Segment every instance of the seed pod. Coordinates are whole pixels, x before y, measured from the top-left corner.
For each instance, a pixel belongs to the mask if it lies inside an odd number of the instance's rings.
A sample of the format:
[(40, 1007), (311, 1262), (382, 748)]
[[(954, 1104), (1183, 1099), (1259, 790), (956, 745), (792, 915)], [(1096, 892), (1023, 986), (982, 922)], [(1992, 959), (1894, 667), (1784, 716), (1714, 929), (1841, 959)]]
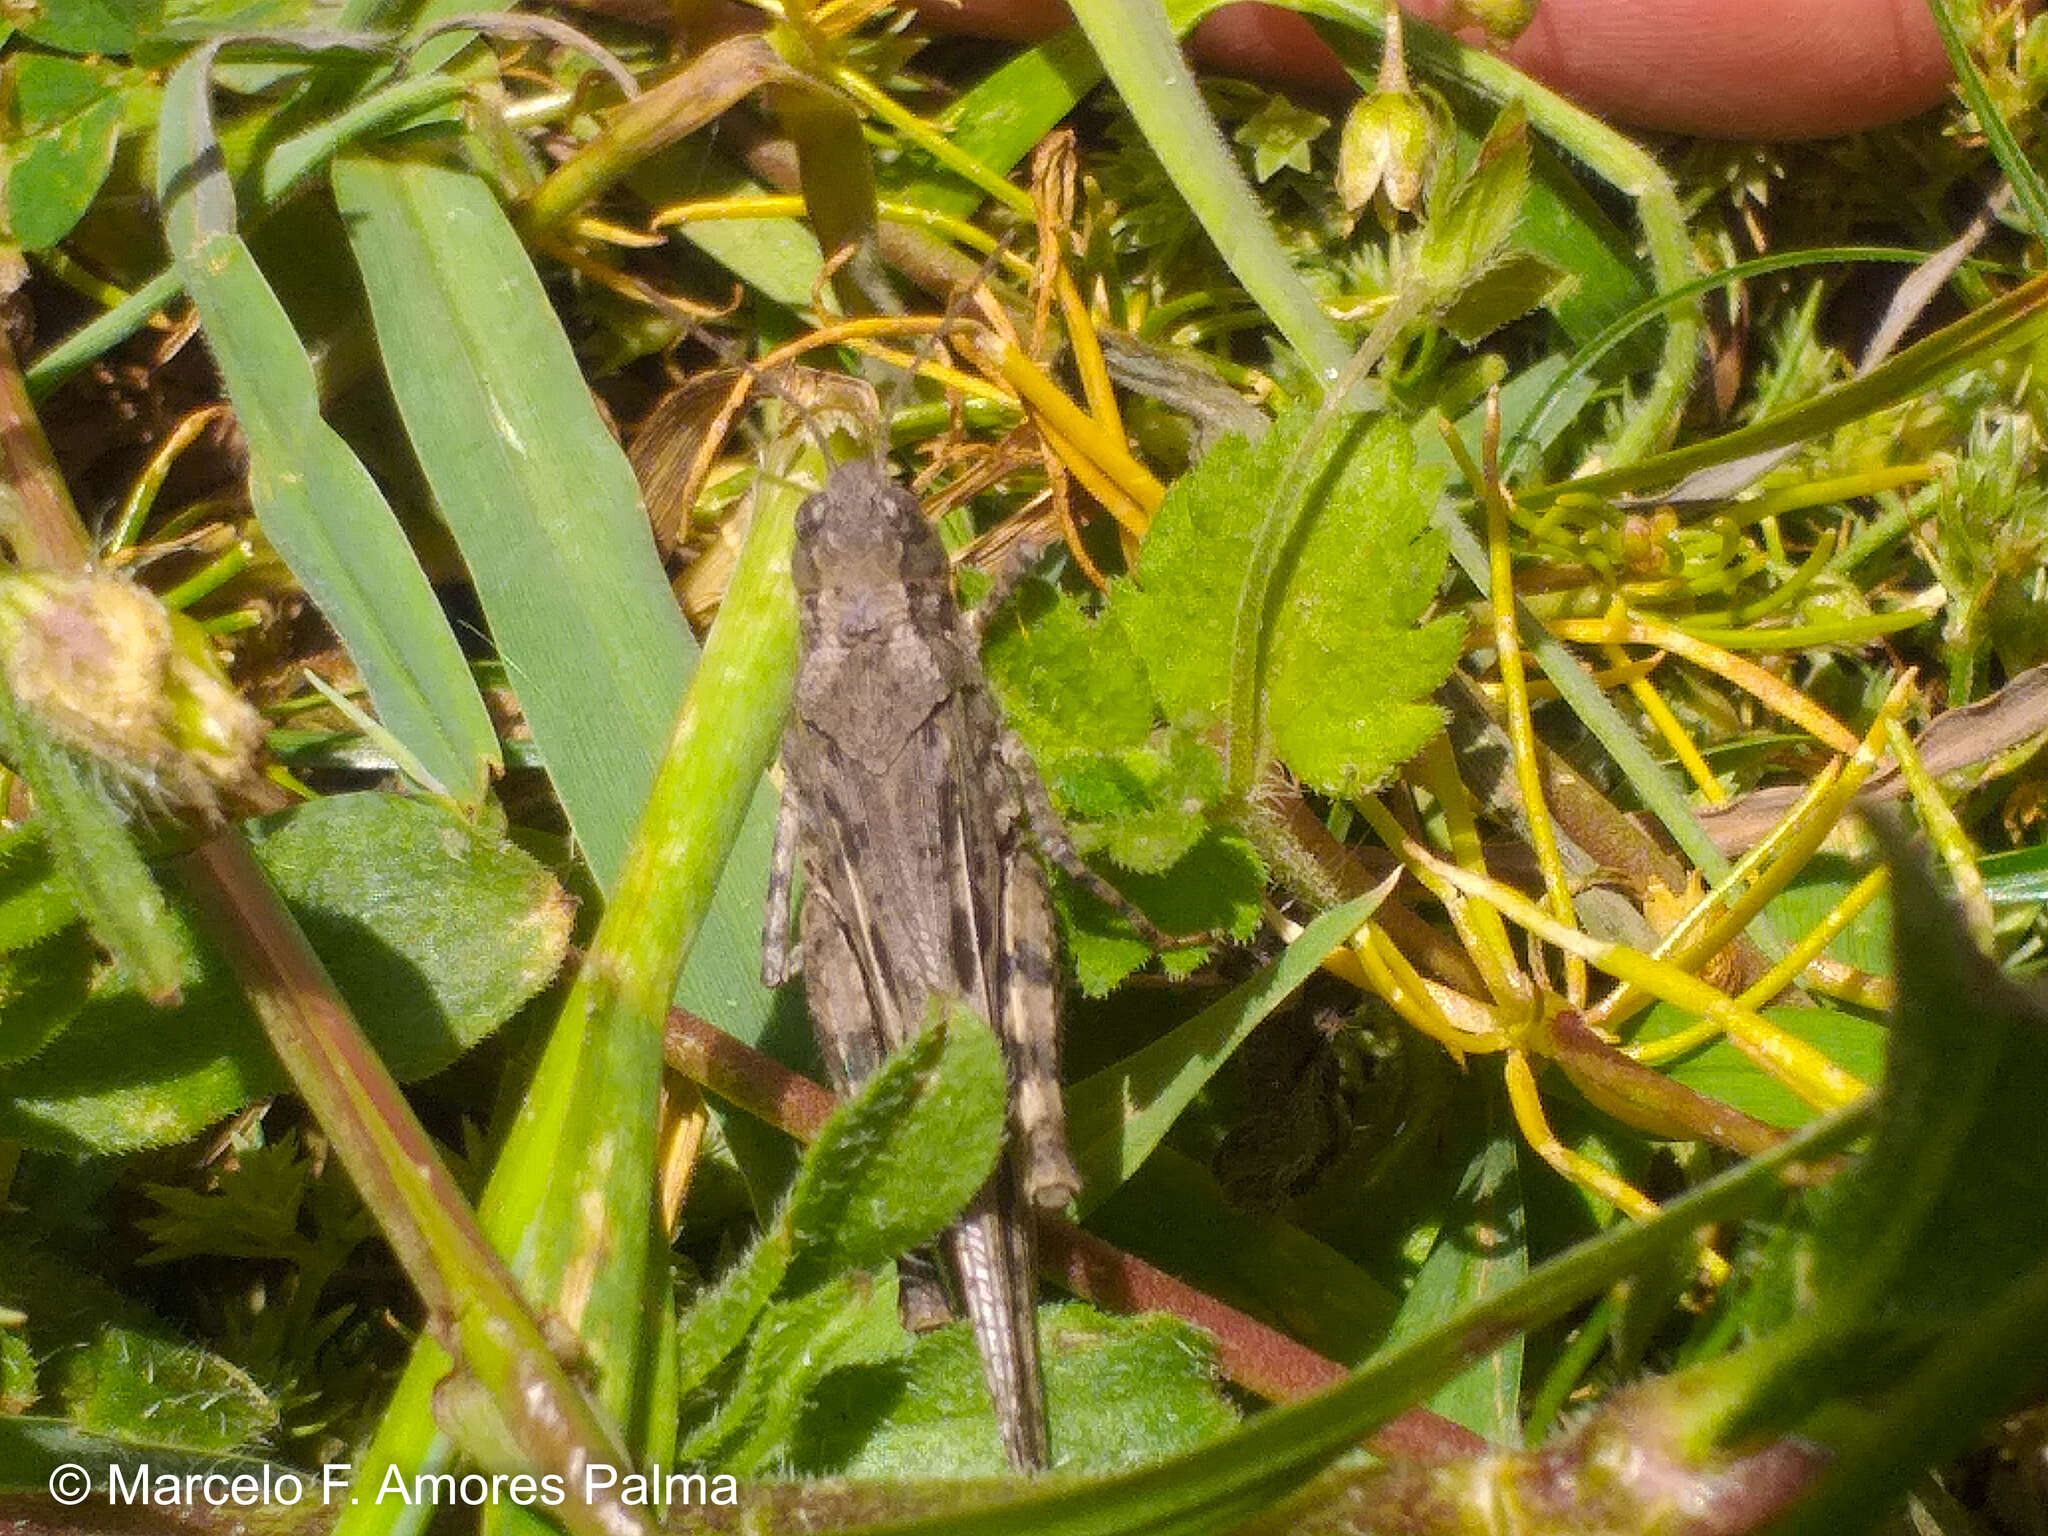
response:
[(168, 610), (153, 593), (117, 575), (18, 571), (0, 574), (0, 677), (23, 712), (55, 742), (89, 762), (138, 807), (211, 824), (221, 820), (244, 798), (260, 792), (264, 721), (225, 678), (203, 632), (191, 621)]

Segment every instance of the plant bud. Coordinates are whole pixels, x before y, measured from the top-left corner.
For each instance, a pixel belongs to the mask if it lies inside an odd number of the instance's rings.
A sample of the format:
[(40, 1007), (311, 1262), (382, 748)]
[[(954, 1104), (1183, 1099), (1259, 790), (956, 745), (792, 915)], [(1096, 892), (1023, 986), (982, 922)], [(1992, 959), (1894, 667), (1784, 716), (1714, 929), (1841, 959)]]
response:
[(1383, 224), (1390, 228), (1399, 215), (1412, 213), (1419, 207), (1435, 164), (1436, 123), (1427, 105), (1411, 91), (1379, 89), (1359, 99), (1348, 112), (1340, 135), (1336, 187), (1344, 207), (1354, 218), (1369, 204), (1373, 204)]
[(0, 575), (0, 677), (23, 713), (56, 743), (85, 758), (143, 807), (216, 823), (234, 802), (258, 790), (265, 729), (261, 716), (231, 687), (199, 626), (167, 609), (153, 593), (116, 575), (16, 571)]
[(1536, 12), (1538, 0), (1457, 0), (1443, 19), (1447, 28), (1454, 31), (1475, 25), (1485, 32), (1489, 40), (1497, 44), (1512, 42), (1528, 27)]

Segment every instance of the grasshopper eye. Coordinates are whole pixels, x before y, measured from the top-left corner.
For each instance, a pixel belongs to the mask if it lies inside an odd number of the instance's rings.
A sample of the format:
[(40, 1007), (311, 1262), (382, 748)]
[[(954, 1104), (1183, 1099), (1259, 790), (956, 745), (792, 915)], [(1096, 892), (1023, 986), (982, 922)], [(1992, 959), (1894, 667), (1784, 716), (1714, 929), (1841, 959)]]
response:
[(791, 574), (793, 586), (799, 593), (810, 594), (819, 590), (819, 573), (816, 559), (812, 552), (809, 540), (804, 537), (800, 520), (798, 540), (791, 553)]
[(914, 529), (907, 530), (903, 541), (900, 567), (901, 579), (907, 585), (927, 585), (933, 583), (944, 583), (950, 578), (950, 563), (938, 538), (920, 516)]

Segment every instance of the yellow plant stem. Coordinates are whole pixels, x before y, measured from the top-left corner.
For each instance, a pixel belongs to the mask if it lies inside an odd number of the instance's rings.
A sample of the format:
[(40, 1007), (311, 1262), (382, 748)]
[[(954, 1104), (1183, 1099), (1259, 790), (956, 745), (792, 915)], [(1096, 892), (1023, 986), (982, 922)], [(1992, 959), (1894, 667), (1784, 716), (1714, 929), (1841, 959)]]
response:
[(1696, 626), (1686, 632), (1701, 645), (1720, 648), (1789, 654), (1816, 647), (1862, 645), (1879, 638), (1926, 624), (1936, 611), (1923, 606), (1908, 606), (1886, 612), (1766, 628), (1721, 629)]
[[(1488, 473), (1482, 481), (1482, 499), (1486, 508), (1493, 636), (1504, 693), (1504, 712), (1513, 763), (1527, 821), (1530, 841), (1536, 854), (1551, 912), (1562, 924), (1576, 921), (1567, 877), (1547, 803), (1527, 690), (1527, 677), (1516, 619), (1507, 496), (1493, 472), (1493, 455), (1488, 453)], [(1584, 961), (1566, 952), (1566, 994), (1575, 1006), (1584, 1007), (1587, 996), (1587, 976)], [(1499, 401), (1497, 389), (1487, 396), (1488, 444), (1498, 441)]]
[(852, 67), (840, 64), (831, 71), (832, 81), (858, 103), (979, 190), (1025, 218), (1033, 216), (1030, 195), (957, 146), (940, 129), (909, 111)]
[(967, 373), (929, 357), (923, 359), (873, 342), (857, 340), (848, 343), (852, 349), (907, 372), (914, 370), (921, 376), (968, 399), (991, 401), (1021, 412), (1021, 404), (1012, 396), (1004, 393), (999, 382), (990, 380), (980, 375)]
[(1091, 415), (1103, 432), (1114, 441), (1126, 441), (1126, 434), (1113, 384), (1092, 315), (1067, 270), (1063, 258), (1058, 260), (1055, 270), (1055, 293), (1061, 308), (1074, 364)]
[(122, 509), (102, 558), (117, 555), (135, 542), (147, 521), (157, 496), (179, 456), (228, 412), (224, 405), (209, 405), (191, 412), (181, 419), (159, 444), (123, 501)]
[(1042, 141), (1032, 160), (1031, 193), (1038, 247), (1034, 285), (1033, 352), (1042, 354), (1050, 300), (1058, 301), (1087, 410), (1104, 433), (1119, 442), (1126, 440), (1122, 418), (1092, 315), (1069, 272), (1066, 259), (1071, 230), (1075, 227), (1074, 194), (1080, 171), (1072, 133), (1058, 133)]
[[(797, 194), (755, 194), (731, 197), (697, 199), (670, 205), (658, 211), (648, 222), (648, 229), (658, 231), (699, 223), (801, 219), (808, 212), (803, 198)], [(885, 221), (926, 229), (984, 257), (999, 252), (1001, 243), (976, 225), (941, 212), (911, 204), (882, 200), (877, 203), (877, 216)], [(1029, 261), (1003, 249), (998, 259), (1001, 266), (1018, 281), (1029, 281), (1034, 273)]]
[(708, 1107), (696, 1083), (669, 1068), (663, 1072), (657, 1152), (657, 1192), (664, 1231), (672, 1242), (679, 1230), (683, 1207), (709, 1122)]
[(1467, 1051), (1491, 1052), (1506, 1048), (1506, 1036), (1496, 1029), (1461, 1027), (1444, 1007), (1439, 995), (1445, 993), (1468, 1006), (1462, 1010), (1490, 1023), (1490, 1013), (1451, 990), (1429, 983), (1414, 970), (1400, 950), (1377, 924), (1371, 924), (1350, 948), (1369, 987), (1386, 1001), (1410, 1025), (1442, 1045), (1460, 1063)]
[[(1151, 512), (1132, 499), (1125, 488), (1109, 476), (1098, 463), (1058, 429), (1041, 418), (1038, 430), (1062, 467), (1077, 480), (1108, 510), (1124, 536), (1126, 557), (1134, 557), (1138, 544), (1151, 521)], [(1078, 529), (1069, 534), (1078, 550)]]
[(896, 316), (868, 316), (838, 321), (817, 328), (764, 354), (757, 366), (765, 368), (791, 362), (805, 354), (823, 347), (889, 338), (926, 337), (939, 331), (948, 323), (940, 316), (900, 315)]
[(1818, 705), (1762, 667), (1675, 628), (1633, 613), (1618, 604), (1607, 616), (1589, 619), (1556, 619), (1548, 625), (1560, 639), (1586, 644), (1634, 644), (1656, 647), (1693, 662), (1755, 697), (1765, 708), (1805, 730), (1837, 752), (1847, 755), (1856, 751), (1857, 739), (1843, 724)]
[(1060, 390), (1018, 346), (989, 331), (970, 333), (970, 346), (978, 355), (977, 360), (1007, 382), (1044, 424), (1084, 455), (1117, 485), (1142, 514), (1142, 523), (1134, 531), (1142, 535), (1165, 497), (1165, 488), (1131, 453), (1120, 436), (1113, 438)]
[(928, 337), (944, 329), (949, 322), (937, 316), (881, 316), (857, 318), (820, 327), (765, 354), (754, 367), (763, 371), (791, 363), (811, 351), (828, 346), (848, 345), (907, 371), (914, 367), (918, 373), (947, 388), (972, 398), (988, 398), (1011, 409), (1022, 410), (1022, 403), (1013, 395), (1004, 393), (999, 382), (964, 373), (938, 361), (895, 351), (879, 344), (881, 338), (896, 336)]
[(578, 244), (543, 234), (532, 237), (536, 247), (595, 284), (635, 305), (650, 308), (671, 317), (680, 317), (693, 323), (722, 318), (730, 312), (730, 305), (713, 305), (683, 298), (597, 258)]
[(1810, 961), (1801, 976), (1802, 985), (1823, 995), (1880, 1013), (1889, 1013), (1896, 1004), (1897, 993), (1895, 980), (1867, 972), (1821, 954)]
[[(1628, 684), (1635, 680), (1647, 677), (1658, 668), (1663, 658), (1660, 653), (1634, 659), (1624, 659), (1621, 665), (1604, 670), (1592, 670), (1590, 674), (1595, 684), (1604, 690)], [(1553, 702), (1563, 697), (1555, 685), (1540, 677), (1529, 680), (1527, 691), (1531, 703)], [(1490, 648), (1491, 642), (1482, 629), (1468, 635), (1465, 650), (1469, 652)], [(1477, 685), (1489, 699), (1497, 701), (1504, 696), (1503, 686), (1497, 681), (1482, 681)]]
[[(1881, 864), (1866, 874), (1783, 958), (1735, 1000), (1741, 1006), (1760, 1010), (1819, 959), (1821, 954), (1889, 884), (1888, 870)], [(1705, 1020), (1693, 1026), (1627, 1052), (1644, 1065), (1656, 1066), (1675, 1059), (1721, 1035), (1721, 1025)], [(1881, 1005), (1889, 1007), (1889, 997)]]
[[(1521, 1049), (1510, 1049), (1504, 1068), (1511, 1109), (1523, 1138), (1539, 1157), (1563, 1177), (1605, 1200), (1630, 1217), (1644, 1221), (1657, 1215), (1661, 1208), (1646, 1195), (1599, 1164), (1566, 1146), (1555, 1134), (1544, 1113), (1529, 1054)], [(1729, 1268), (1720, 1255), (1703, 1243), (1699, 1256), (1700, 1272), (1709, 1283), (1720, 1284), (1728, 1278)]]
[[(1453, 858), (1464, 868), (1485, 871), (1482, 843), (1466, 787), (1459, 775), (1447, 735), (1439, 733), (1424, 749), (1416, 765), (1443, 812)], [(1478, 949), (1472, 951), (1497, 1005), (1525, 1008), (1533, 1001), (1534, 990), (1519, 968), (1507, 930), (1497, 911), (1483, 902), (1465, 904)]]
[[(1482, 902), (1468, 902), (1462, 892), (1437, 876), (1428, 861), (1410, 854), (1426, 852), (1375, 796), (1360, 796), (1355, 805), (1385, 845), (1435, 898), (1442, 903), (1459, 939), (1496, 1004), (1526, 1008), (1529, 991), (1516, 970), (1512, 946), (1498, 916)], [(1492, 919), (1492, 934), (1486, 925)]]
[(1995, 945), (1995, 918), (1970, 839), (1921, 760), (1908, 733), (1896, 719), (1886, 719), (1886, 734), (1925, 832), (1950, 871), (1970, 934), (1980, 949), (1991, 953)]
[(1924, 461), (1909, 464), (1893, 465), (1768, 490), (1752, 501), (1739, 502), (1716, 513), (1738, 527), (1795, 511), (1859, 499), (1932, 479), (1939, 466)]
[(1818, 1051), (1704, 981), (1629, 946), (1595, 939), (1561, 923), (1509, 886), (1458, 868), (1423, 852), (1444, 879), (1470, 894), (1487, 896), (1507, 918), (1615, 978), (1635, 984), (1659, 998), (1718, 1023), (1741, 1050), (1815, 1108), (1834, 1109), (1853, 1101), (1867, 1086)]
[[(1662, 938), (1653, 953), (1656, 959), (1686, 969), (1695, 969), (1713, 954), (1704, 941), (1717, 914), (1723, 912), (1727, 892), (1753, 881), (1756, 875), (1836, 787), (1841, 775), (1841, 760), (1830, 762), (1808, 785), (1786, 816), (1733, 866), (1719, 889), (1700, 898)], [(1625, 985), (1614, 989), (1585, 1014), (1588, 1025), (1611, 1035), (1653, 1000), (1639, 989)]]
[(1510, 1104), (1519, 1129), (1532, 1149), (1556, 1171), (1582, 1187), (1590, 1190), (1635, 1219), (1650, 1219), (1660, 1210), (1654, 1201), (1595, 1162), (1565, 1146), (1547, 1122), (1528, 1053), (1518, 1048), (1507, 1051), (1505, 1071)]
[[(1683, 726), (1656, 688), (1649, 683), (1645, 672), (1624, 678), (1629, 690), (1646, 717), (1662, 737), (1709, 804), (1719, 804), (1727, 799), (1727, 793)], [(1618, 645), (1603, 645), (1603, 653), (1619, 673), (1624, 671), (1628, 659)]]
[[(1381, 997), (1408, 1023), (1441, 1044), (1461, 1064), (1467, 1051), (1494, 1052), (1507, 1048), (1507, 1037), (1495, 1027), (1493, 1014), (1487, 1006), (1446, 985), (1421, 977), (1389, 937), (1369, 920), (1349, 942), (1324, 957), (1323, 966), (1331, 975)], [(1285, 942), (1291, 942), (1303, 932), (1301, 926), (1269, 906), (1266, 918)]]
[(664, 237), (657, 233), (624, 225), (589, 214), (577, 215), (573, 225), (573, 236), (578, 241), (611, 245), (629, 250), (653, 249), (664, 243)]
[[(1789, 886), (1826, 841), (1880, 761), (1879, 743), (1911, 694), (1911, 675), (1895, 683), (1870, 730), (1845, 765), (1831, 766), (1816, 778), (1774, 830), (1745, 857), (1720, 891), (1698, 904), (1658, 950), (1657, 958), (1684, 969), (1696, 969), (1734, 940), (1766, 905)], [(1589, 1024), (1612, 1031), (1649, 1001), (1640, 989), (1623, 987), (1610, 994), (1588, 1017)], [(1724, 895), (1738, 879), (1748, 882), (1739, 897), (1727, 902)], [(1762, 868), (1762, 873), (1750, 879), (1750, 871)]]

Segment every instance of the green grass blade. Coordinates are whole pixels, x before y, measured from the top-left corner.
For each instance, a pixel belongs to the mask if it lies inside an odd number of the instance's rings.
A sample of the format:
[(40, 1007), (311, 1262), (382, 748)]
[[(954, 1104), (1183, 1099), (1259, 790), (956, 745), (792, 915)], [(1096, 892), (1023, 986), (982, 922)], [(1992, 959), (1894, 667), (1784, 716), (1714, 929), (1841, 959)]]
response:
[(1072, 7), (1111, 80), (1160, 161), (1242, 285), (1326, 386), (1342, 370), (1351, 352), (1293, 267), (1204, 106), (1159, 0), (1078, 0)]
[(1527, 512), (1551, 505), (1561, 493), (1608, 496), (1665, 487), (1700, 469), (1822, 435), (1935, 389), (1966, 369), (1983, 369), (2000, 356), (2034, 344), (2048, 329), (2048, 274), (2038, 275), (1902, 351), (1882, 365), (1847, 382), (1815, 394), (1797, 406), (1719, 436), (1615, 468), (1517, 492), (1517, 502)]
[[(775, 751), (795, 661), (795, 614), (787, 559), (800, 490), (787, 475), (765, 476), (740, 560), (606, 911), (479, 1206), (482, 1224), (528, 1290), (564, 1311), (563, 1282), (572, 1267), (590, 1292), (577, 1320), (603, 1376), (605, 1399), (625, 1417), (647, 1389), (646, 1339), (665, 1336), (651, 1321), (667, 1277), (649, 1262), (655, 1083), (662, 1051), (658, 1020), (686, 956), (696, 955), (681, 992), (720, 1000), (703, 1009), (736, 1031), (759, 1037), (770, 997), (752, 976), (753, 995), (733, 1000), (739, 956), (757, 968), (760, 900), (754, 880), (765, 867), (770, 800), (763, 791), (763, 770)], [(422, 1340), (369, 1447), (356, 1459), (362, 1487), (441, 1469), (451, 1449), (432, 1417), (433, 1387), (449, 1366), (443, 1350)], [(365, 1499), (345, 1509), (336, 1536), (415, 1530), (419, 1517), (398, 1501)], [(594, 1237), (607, 1257), (595, 1274), (586, 1266)], [(719, 966), (701, 964), (706, 951), (720, 951)], [(740, 877), (719, 879), (729, 864)]]
[(469, 567), (498, 649), (575, 834), (602, 889), (617, 877), (696, 649), (664, 578), (629, 464), (601, 421), (568, 342), (522, 246), (488, 187), (465, 172), (443, 165), (346, 156), (333, 165), (332, 184), (366, 285), (385, 369), (422, 468)]
[(407, 744), (448, 793), (467, 803), (477, 800), (498, 757), (495, 735), (455, 638), (398, 522), (361, 462), (321, 417), (314, 372), (289, 318), (236, 230), (233, 191), (219, 163), (208, 98), (214, 49), (202, 49), (178, 67), (165, 91), (159, 146), (158, 189), (176, 270), (193, 300), (249, 444), (249, 492), (263, 530), (349, 649), (385, 725)]
[(1994, 99), (1964, 27), (1977, 25), (1974, 11), (1959, 17), (1955, 0), (1928, 0), (1928, 9), (1955, 73), (1958, 91), (1973, 112), (1998, 163), (2012, 184), (2014, 199), (2036, 239), (2048, 234), (2048, 186)]
[[(586, 859), (601, 889), (613, 892), (698, 651), (667, 585), (630, 467), (595, 409), (577, 362), (513, 228), (483, 182), (446, 166), (350, 157), (335, 164), (335, 186), (362, 267), (386, 369), (416, 451), (472, 574), (500, 654)], [(754, 765), (717, 789), (750, 797), (727, 874), (708, 910), (676, 998), (757, 1044), (772, 1004), (758, 977), (761, 894), (773, 817), (773, 796)], [(779, 718), (770, 701), (756, 693), (752, 709)], [(753, 761), (737, 748), (731, 762)]]

